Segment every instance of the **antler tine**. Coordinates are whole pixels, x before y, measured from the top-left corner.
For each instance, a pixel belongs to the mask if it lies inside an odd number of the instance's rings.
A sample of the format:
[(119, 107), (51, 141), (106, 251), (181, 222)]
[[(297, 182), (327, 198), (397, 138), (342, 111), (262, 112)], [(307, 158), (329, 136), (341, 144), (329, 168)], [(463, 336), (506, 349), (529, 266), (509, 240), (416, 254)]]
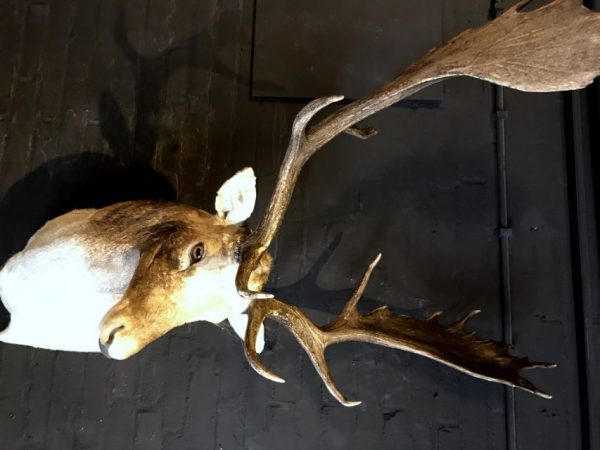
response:
[(362, 402), (347, 400), (335, 385), (325, 358), (324, 352), (329, 342), (328, 336), (303, 314), (298, 308), (275, 299), (266, 299), (259, 301), (252, 302), (248, 312), (249, 321), (244, 344), (246, 358), (255, 371), (267, 379), (281, 383), (286, 381), (272, 372), (263, 364), (255, 350), (254, 345), (259, 328), (265, 318), (269, 317), (281, 323), (289, 329), (306, 352), (325, 385), (333, 396), (344, 406), (356, 406)]
[(436, 313), (423, 321), (402, 315), (394, 315), (384, 306), (364, 315), (359, 314), (356, 306), (381, 255), (378, 255), (368, 268), (360, 284), (338, 317), (328, 325), (318, 327), (298, 308), (275, 299), (271, 299), (252, 302), (248, 311), (249, 319), (244, 348), (248, 361), (257, 372), (267, 378), (279, 382), (285, 381), (264, 366), (255, 350), (256, 335), (262, 322), (269, 317), (281, 323), (289, 329), (307, 353), (325, 385), (334, 397), (345, 406), (355, 406), (361, 402), (347, 400), (335, 385), (325, 359), (324, 351), (331, 344), (349, 341), (362, 341), (412, 352), (435, 360), (475, 377), (520, 388), (545, 398), (551, 398), (548, 394), (540, 390), (520, 374), (520, 370), (536, 368), (553, 368), (554, 364), (542, 362), (531, 362), (526, 358), (517, 357), (510, 354), (506, 345), (488, 340), (478, 340), (473, 333), (465, 332), (464, 327), (469, 320), (478, 314), (478, 310), (470, 312), (448, 326), (441, 325), (438, 320), (442, 313)]

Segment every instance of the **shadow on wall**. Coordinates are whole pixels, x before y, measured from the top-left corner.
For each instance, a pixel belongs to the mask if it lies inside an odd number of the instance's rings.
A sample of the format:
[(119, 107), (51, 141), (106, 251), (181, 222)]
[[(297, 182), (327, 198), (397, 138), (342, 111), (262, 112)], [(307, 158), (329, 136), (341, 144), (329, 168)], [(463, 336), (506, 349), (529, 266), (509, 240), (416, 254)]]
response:
[[(298, 279), (298, 254), (287, 251), (275, 252), (275, 266), (270, 280), (298, 280), (288, 285), (271, 286), (268, 290), (276, 296), (300, 307), (337, 316), (350, 297), (369, 263), (380, 250), (385, 258), (376, 270), (358, 309), (365, 312), (386, 304), (396, 312), (424, 317), (442, 308), (451, 317), (472, 309), (496, 310), (498, 289), (496, 259), (497, 245), (494, 217), (494, 190), (488, 167), (480, 158), (468, 152), (462, 155), (463, 172), (452, 171), (456, 155), (439, 150), (434, 161), (430, 152), (418, 150), (411, 154), (384, 155), (369, 164), (381, 166), (370, 175), (370, 180), (355, 181), (350, 177), (336, 179), (336, 195), (309, 196), (311, 203), (310, 212), (300, 221), (285, 221), (281, 241), (309, 234), (308, 243), (295, 241), (296, 251), (303, 251), (307, 262), (303, 275)], [(327, 171), (312, 170), (311, 180), (326, 190)], [(354, 280), (350, 289), (332, 290), (318, 286), (347, 286), (351, 275)], [(318, 250), (325, 238), (330, 243), (326, 249)], [(334, 154), (327, 162), (333, 167), (337, 158)], [(443, 174), (445, 167), (450, 168), (448, 175)], [(333, 235), (334, 230), (342, 230), (341, 234)], [(360, 269), (351, 270), (356, 263)]]
[[(74, 209), (103, 207), (117, 202), (140, 199), (176, 200), (176, 193), (169, 181), (152, 167), (159, 131), (158, 125), (151, 121), (161, 106), (159, 97), (162, 85), (169, 77), (167, 70), (159, 66), (158, 61), (164, 60), (164, 52), (170, 52), (170, 48), (152, 58), (144, 58), (137, 54), (128, 42), (124, 11), (120, 10), (114, 30), (114, 38), (126, 56), (135, 75), (136, 101), (133, 130), (128, 129), (127, 120), (111, 92), (105, 89), (99, 96), (97, 105), (101, 134), (111, 151), (108, 155), (83, 151), (80, 153), (50, 160), (13, 185), (0, 203), (0, 267), (13, 254), (21, 250), (33, 233), (49, 220)], [(0, 303), (0, 330), (7, 326), (9, 319), (8, 313)], [(191, 38), (184, 45), (195, 45), (195, 38)], [(181, 42), (176, 47), (181, 48)]]
[[(154, 55), (141, 55), (129, 41), (125, 9), (121, 6), (118, 11), (112, 32), (114, 41), (127, 62), (134, 80), (135, 97), (134, 118), (126, 117), (111, 90), (98, 90), (97, 106), (101, 135), (111, 151), (107, 154), (94, 153), (81, 149), (80, 153), (49, 160), (12, 186), (0, 202), (0, 268), (12, 254), (21, 250), (36, 230), (49, 220), (74, 209), (103, 207), (117, 202), (140, 199), (176, 200), (177, 192), (166, 177), (154, 169), (153, 165), (160, 139), (170, 138), (169, 147), (180, 148), (179, 135), (163, 131), (163, 126), (156, 120), (164, 106), (163, 92), (170, 77), (176, 71), (195, 68), (208, 70), (241, 83), (249, 81), (240, 77), (214, 55), (213, 42), (205, 30), (177, 42)], [(192, 56), (188, 58), (168, 58), (175, 50)], [(6, 315), (0, 302), (0, 328)], [(55, 131), (57, 135), (68, 131), (57, 127)]]
[[(114, 38), (127, 59), (135, 76), (135, 107), (136, 115), (133, 119), (133, 130), (128, 129), (127, 120), (110, 91), (106, 90), (100, 93), (97, 104), (101, 135), (110, 149), (109, 155), (83, 151), (79, 153), (50, 160), (13, 185), (0, 203), (0, 250), (0, 264), (4, 263), (10, 254), (22, 249), (31, 235), (48, 220), (74, 209), (83, 208), (97, 208), (121, 201), (148, 198), (175, 200), (176, 192), (167, 179), (152, 168), (158, 136), (158, 125), (150, 121), (161, 107), (159, 98), (161, 87), (170, 74), (165, 70), (157, 70), (156, 60), (164, 60), (164, 53), (170, 52), (170, 48), (154, 58), (142, 58), (128, 43), (125, 15), (121, 7), (113, 31)], [(192, 38), (185, 45), (195, 44)], [(56, 129), (57, 134), (64, 130)]]
[[(122, 5), (118, 10), (112, 32), (114, 41), (127, 61), (134, 80), (135, 101), (133, 118), (126, 117), (123, 113), (111, 91), (105, 89), (98, 94), (97, 105), (100, 131), (110, 150), (109, 155), (87, 152), (83, 148), (80, 153), (50, 160), (12, 186), (0, 203), (0, 267), (11, 254), (22, 249), (31, 235), (48, 220), (74, 209), (103, 207), (116, 202), (139, 199), (176, 200), (176, 192), (166, 177), (152, 167), (159, 139), (167, 136), (174, 141), (179, 136), (163, 132), (160, 121), (156, 120), (165, 105), (162, 94), (171, 75), (176, 71), (195, 68), (210, 70), (222, 76), (235, 79), (239, 82), (248, 82), (238, 76), (219, 59), (212, 60), (214, 51), (210, 37), (205, 30), (174, 43), (156, 54), (148, 56), (140, 54), (129, 41), (125, 10)], [(195, 56), (188, 58), (168, 58), (175, 51)], [(171, 142), (172, 147), (180, 147), (180, 142)], [(57, 127), (56, 135), (67, 131)], [(206, 55), (200, 59), (195, 55)], [(128, 128), (128, 121), (134, 125)]]

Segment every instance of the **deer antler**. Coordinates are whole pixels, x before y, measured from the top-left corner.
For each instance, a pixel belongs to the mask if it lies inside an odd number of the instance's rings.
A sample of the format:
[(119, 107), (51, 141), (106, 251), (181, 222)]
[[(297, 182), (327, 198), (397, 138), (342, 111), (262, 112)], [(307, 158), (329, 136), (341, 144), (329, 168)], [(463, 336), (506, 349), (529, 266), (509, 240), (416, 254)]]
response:
[(526, 358), (517, 357), (510, 354), (507, 346), (493, 341), (477, 339), (474, 334), (465, 332), (465, 324), (480, 311), (476, 310), (465, 315), (450, 325), (441, 325), (438, 320), (442, 313), (438, 312), (423, 321), (408, 316), (392, 314), (386, 306), (374, 310), (365, 315), (359, 313), (356, 306), (366, 287), (371, 274), (380, 258), (380, 254), (368, 268), (359, 286), (337, 318), (326, 326), (318, 327), (298, 308), (275, 299), (269, 299), (253, 302), (250, 307), (244, 347), (246, 356), (252, 367), (261, 375), (275, 382), (285, 382), (264, 366), (255, 350), (257, 334), (265, 318), (270, 317), (288, 327), (307, 353), (329, 391), (343, 406), (357, 406), (361, 401), (348, 401), (337, 388), (331, 376), (324, 354), (325, 349), (332, 344), (349, 341), (361, 341), (394, 348), (422, 355), (440, 362), (472, 376), (520, 388), (545, 398), (552, 398), (518, 373), (522, 370), (539, 367), (550, 368), (556, 365), (542, 362), (531, 362)]
[(579, 89), (589, 84), (600, 72), (600, 14), (583, 7), (579, 0), (556, 0), (545, 6), (530, 12), (520, 12), (532, 0), (524, 0), (508, 10), (500, 17), (478, 28), (466, 30), (441, 47), (432, 50), (396, 78), (371, 95), (353, 102), (330, 115), (306, 131), (308, 123), (317, 112), (332, 103), (342, 100), (342, 96), (328, 97), (315, 100), (303, 108), (296, 117), (287, 151), (282, 164), (276, 186), (263, 220), (245, 244), (243, 260), (237, 275), (237, 285), (241, 295), (253, 297), (248, 291), (248, 280), (281, 225), (300, 171), (308, 159), (333, 138), (344, 132), (365, 138), (375, 133), (373, 129), (358, 130), (354, 124), (428, 86), (452, 77), (470, 76), (524, 91), (544, 92)]
[(270, 379), (281, 381), (261, 364), (254, 351), (255, 331), (265, 317), (270, 316), (288, 326), (309, 354), (319, 373), (334, 396), (346, 405), (355, 404), (345, 400), (334, 386), (324, 360), (323, 351), (330, 344), (347, 340), (360, 340), (407, 350), (437, 360), (473, 376), (518, 387), (542, 396), (547, 396), (518, 374), (521, 369), (552, 366), (545, 363), (531, 363), (526, 359), (512, 356), (505, 345), (489, 341), (481, 341), (463, 331), (463, 326), (476, 312), (470, 313), (450, 326), (444, 327), (437, 322), (437, 314), (426, 320), (393, 315), (386, 309), (378, 309), (364, 316), (359, 315), (355, 307), (373, 266), (369, 270), (363, 282), (338, 319), (325, 327), (318, 328), (298, 309), (274, 299), (269, 294), (249, 292), (248, 281), (281, 225), (301, 169), (311, 156), (336, 136), (344, 132), (366, 138), (375, 133), (373, 129), (360, 130), (355, 126), (358, 122), (430, 85), (452, 77), (470, 76), (524, 91), (543, 92), (578, 89), (587, 86), (600, 72), (600, 14), (583, 7), (579, 0), (556, 0), (531, 12), (521, 11), (531, 0), (518, 3), (498, 18), (478, 28), (465, 31), (442, 46), (430, 51), (395, 79), (371, 95), (341, 108), (307, 130), (308, 123), (319, 110), (342, 99), (342, 96), (317, 99), (302, 109), (295, 119), (289, 144), (275, 189), (263, 220), (244, 245), (242, 262), (238, 271), (236, 281), (238, 292), (246, 297), (263, 300), (252, 302), (249, 311), (250, 319), (247, 332), (246, 355), (255, 369)]

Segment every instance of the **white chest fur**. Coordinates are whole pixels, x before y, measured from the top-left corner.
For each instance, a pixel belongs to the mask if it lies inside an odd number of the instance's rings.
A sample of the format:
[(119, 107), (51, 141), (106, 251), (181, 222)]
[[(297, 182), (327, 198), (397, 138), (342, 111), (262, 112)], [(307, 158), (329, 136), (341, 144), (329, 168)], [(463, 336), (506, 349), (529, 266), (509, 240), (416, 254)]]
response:
[(11, 314), (10, 326), (0, 334), (0, 341), (57, 350), (86, 351), (98, 351), (98, 326), (103, 316), (113, 304), (121, 298), (137, 266), (139, 255), (135, 250), (111, 256), (104, 260), (92, 259), (78, 242), (72, 239), (62, 239), (45, 246), (25, 250), (13, 256), (0, 272), (0, 297)]

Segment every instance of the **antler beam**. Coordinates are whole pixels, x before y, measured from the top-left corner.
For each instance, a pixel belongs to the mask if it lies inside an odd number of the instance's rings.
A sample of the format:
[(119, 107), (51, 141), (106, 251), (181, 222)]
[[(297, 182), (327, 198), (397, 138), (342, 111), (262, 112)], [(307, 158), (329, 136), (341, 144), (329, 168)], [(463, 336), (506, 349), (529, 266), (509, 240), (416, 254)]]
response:
[[(353, 102), (333, 113), (306, 131), (308, 123), (317, 112), (332, 103), (342, 100), (342, 96), (324, 98), (313, 101), (299, 112), (293, 127), (290, 141), (279, 175), (276, 187), (262, 222), (245, 244), (243, 260), (236, 281), (240, 293), (245, 296), (257, 297), (248, 291), (248, 280), (281, 225), (301, 169), (312, 155), (339, 134), (346, 132), (356, 135), (355, 124), (428, 86), (452, 77), (469, 76), (524, 91), (543, 92), (580, 89), (588, 85), (600, 72), (600, 14), (587, 9), (577, 0), (556, 0), (543, 7), (530, 12), (521, 12), (532, 0), (527, 0), (519, 3), (494, 20), (478, 28), (466, 30), (442, 46), (432, 50), (396, 78), (371, 95)], [(366, 132), (357, 134), (367, 137), (375, 133), (370, 129)]]
[(332, 344), (350, 341), (361, 341), (394, 348), (422, 355), (475, 377), (517, 387), (545, 398), (552, 397), (535, 387), (530, 381), (519, 374), (521, 370), (536, 368), (553, 368), (554, 364), (542, 362), (531, 362), (526, 358), (510, 355), (508, 346), (489, 340), (480, 340), (464, 329), (467, 322), (481, 311), (475, 310), (465, 315), (450, 325), (441, 325), (438, 320), (442, 313), (438, 312), (423, 321), (408, 316), (392, 314), (386, 306), (374, 310), (363, 316), (357, 311), (357, 304), (368, 283), (371, 274), (380, 258), (380, 254), (370, 265), (357, 289), (337, 318), (326, 326), (318, 327), (298, 308), (275, 299), (269, 299), (252, 302), (249, 311), (249, 321), (245, 339), (245, 354), (252, 367), (261, 375), (275, 382), (285, 381), (264, 366), (255, 350), (257, 334), (265, 318), (269, 317), (285, 325), (292, 333), (307, 353), (330, 393), (344, 406), (356, 406), (362, 402), (347, 400), (335, 385), (325, 359), (325, 349)]

